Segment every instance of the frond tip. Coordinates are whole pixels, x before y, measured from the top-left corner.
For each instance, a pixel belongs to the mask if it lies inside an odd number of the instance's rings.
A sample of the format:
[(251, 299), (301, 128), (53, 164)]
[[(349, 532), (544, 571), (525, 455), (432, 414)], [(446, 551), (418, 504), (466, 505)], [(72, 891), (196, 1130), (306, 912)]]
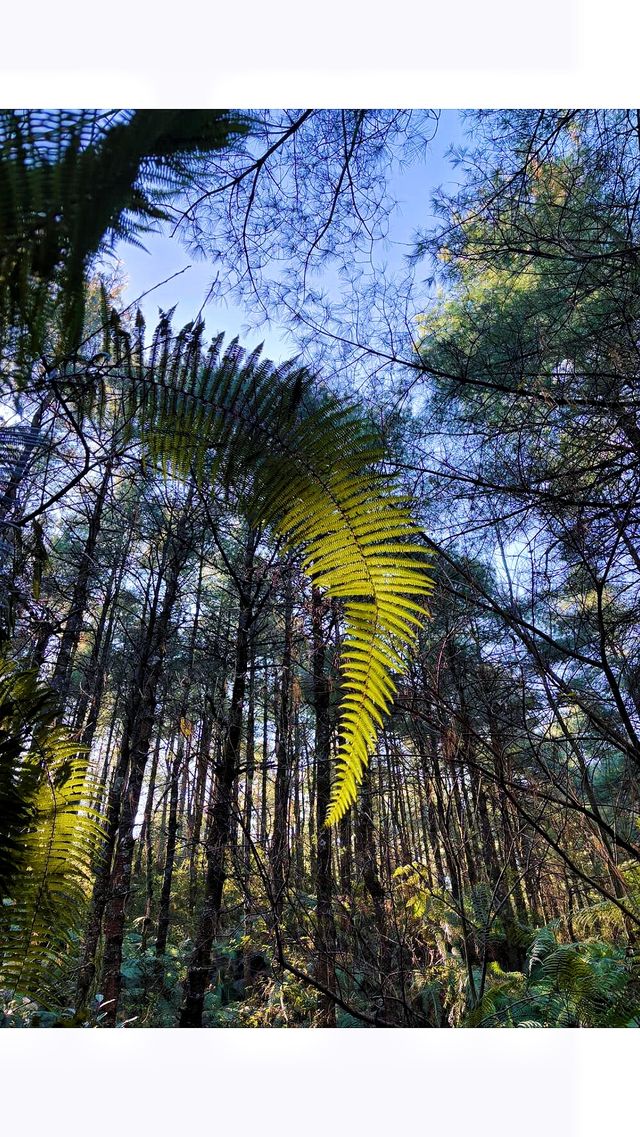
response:
[(346, 629), (340, 668), (343, 687), (339, 725), (340, 743), (326, 826), (336, 825), (355, 801), (358, 788), (381, 727), (396, 695), (394, 676), (406, 668), (406, 656), (428, 611), (420, 600), (433, 590), (423, 547), (415, 542), (419, 531), (404, 500), (384, 478), (374, 472), (356, 479), (337, 474), (326, 489), (333, 500), (333, 509), (323, 514), (322, 535), (308, 541), (304, 565), (315, 583), (325, 588), (329, 595), (343, 599)]

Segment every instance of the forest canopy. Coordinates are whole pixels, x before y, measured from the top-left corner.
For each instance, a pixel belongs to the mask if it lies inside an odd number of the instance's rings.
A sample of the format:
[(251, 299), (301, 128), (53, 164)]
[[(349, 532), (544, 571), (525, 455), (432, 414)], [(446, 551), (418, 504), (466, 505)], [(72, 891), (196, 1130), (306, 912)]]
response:
[[(3, 1026), (145, 1027), (576, 1027), (640, 1025), (640, 826), (639, 451), (638, 395), (640, 138), (635, 110), (477, 111), (460, 118), (447, 181), (439, 189), (427, 176), (443, 122), (438, 111), (112, 111), (5, 111), (0, 113), (0, 985)], [(205, 259), (217, 273), (200, 309), (180, 328), (173, 308), (150, 316), (124, 299), (127, 250), (156, 233)], [(266, 318), (289, 328), (294, 357), (272, 362), (209, 324), (210, 297), (241, 304), (253, 329)], [(398, 179), (408, 165), (422, 186), (408, 258), (379, 252), (392, 230)]]

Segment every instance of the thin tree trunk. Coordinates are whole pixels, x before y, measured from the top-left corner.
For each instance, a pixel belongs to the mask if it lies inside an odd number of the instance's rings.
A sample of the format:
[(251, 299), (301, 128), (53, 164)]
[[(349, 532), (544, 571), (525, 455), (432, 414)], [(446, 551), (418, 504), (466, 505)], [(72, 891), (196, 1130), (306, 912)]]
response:
[[(318, 587), (312, 586), (312, 647), (313, 699), (315, 715), (316, 819), (317, 844), (316, 867), (317, 973), (318, 982), (330, 991), (335, 990), (335, 930), (332, 911), (332, 864), (331, 831), (325, 824), (330, 799), (331, 781), (330, 747), (331, 735), (329, 688), (325, 668), (325, 648), (322, 617), (323, 603)], [(330, 996), (320, 995), (318, 1025), (325, 1027), (336, 1027), (335, 1004)]]
[(268, 782), (268, 754), (269, 696), (269, 690), (268, 681), (269, 671), (265, 657), (263, 700), (262, 747), (261, 782), (260, 840), (261, 848), (266, 850), (267, 842), (267, 804)]
[(161, 675), (170, 619), (177, 592), (180, 574), (187, 556), (186, 528), (191, 495), (183, 511), (174, 538), (168, 538), (168, 548), (165, 592), (161, 603), (159, 596), (160, 574), (131, 690), (122, 743), (129, 767), (129, 778), (122, 805), (118, 838), (104, 919), (105, 942), (102, 971), (102, 990), (104, 995), (105, 1025), (115, 1026), (121, 987), (120, 967), (127, 906), (129, 896), (135, 843), (134, 830), (149, 748), (154, 727), (158, 688)]
[(160, 899), (157, 936), (155, 945), (156, 965), (156, 975), (158, 983), (162, 984), (164, 977), (164, 957), (166, 949), (170, 919), (171, 886), (174, 867), (178, 826), (178, 806), (179, 784), (183, 754), (183, 748), (179, 743), (177, 753), (173, 760), (171, 768), (170, 799), (167, 838), (167, 845)]
[(236, 642), (234, 677), (226, 738), (221, 756), (216, 793), (207, 840), (207, 871), (205, 883), (205, 896), (194, 948), (186, 977), (179, 1026), (184, 1027), (201, 1027), (205, 993), (211, 961), (212, 946), (218, 929), (225, 878), (225, 860), (231, 832), (233, 792), (239, 766), (243, 713), (252, 617), (252, 583), (255, 535), (250, 533), (246, 546)]
[(293, 603), (291, 581), (287, 573), (284, 585), (284, 640), (275, 760), (276, 767), (274, 811), (271, 852), (271, 871), (274, 911), (274, 919), (281, 920), (288, 869), (289, 842), (288, 821), (291, 768), (290, 743), (291, 676), (292, 654), (292, 619)]
[(256, 665), (254, 647), (252, 641), (250, 656), (248, 701), (245, 752), (245, 788), (243, 808), (244, 817), (243, 822), (244, 841), (243, 852), (243, 869), (246, 879), (248, 879), (251, 861), (251, 833), (253, 813), (253, 784), (255, 768), (255, 681)]
[(87, 536), (77, 572), (70, 608), (65, 625), (53, 674), (51, 684), (58, 693), (62, 708), (66, 704), (70, 685), (72, 668), (79, 641), (89, 597), (90, 586), (95, 569), (95, 554), (103, 510), (112, 473), (113, 459), (109, 458), (106, 463), (103, 476), (91, 515)]

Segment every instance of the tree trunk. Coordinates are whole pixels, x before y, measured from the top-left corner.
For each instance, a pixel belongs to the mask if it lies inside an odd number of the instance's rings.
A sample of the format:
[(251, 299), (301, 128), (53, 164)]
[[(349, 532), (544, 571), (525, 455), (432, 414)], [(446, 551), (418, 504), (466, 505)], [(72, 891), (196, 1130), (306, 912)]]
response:
[(186, 977), (179, 1026), (184, 1027), (201, 1027), (205, 993), (211, 961), (212, 945), (218, 930), (225, 877), (225, 859), (231, 831), (233, 793), (239, 766), (243, 713), (252, 617), (252, 583), (255, 537), (253, 533), (248, 538), (245, 553), (243, 580), (241, 589), (236, 643), (234, 677), (228, 720), (228, 727), (218, 772), (217, 790), (207, 838), (207, 870), (205, 884), (205, 896), (194, 948)]
[(181, 766), (183, 759), (183, 748), (180, 744), (171, 766), (170, 799), (167, 835), (167, 843), (159, 910), (157, 936), (155, 946), (157, 982), (162, 985), (164, 977), (164, 964), (163, 959), (166, 949), (170, 919), (170, 904), (172, 879), (174, 867), (178, 826), (178, 801)]
[(105, 1010), (105, 1026), (115, 1026), (121, 986), (120, 970), (127, 904), (129, 896), (135, 843), (134, 830), (151, 738), (154, 730), (158, 688), (169, 629), (170, 618), (177, 593), (179, 578), (187, 556), (186, 530), (191, 494), (177, 526), (175, 537), (167, 542), (165, 593), (160, 603), (160, 573), (157, 583), (154, 600), (141, 646), (131, 691), (121, 746), (129, 767), (129, 778), (122, 804), (118, 837), (104, 920), (105, 941), (102, 974), (102, 988)]
[(287, 573), (284, 584), (284, 639), (275, 759), (276, 767), (274, 812), (271, 851), (271, 872), (274, 912), (274, 918), (279, 921), (282, 915), (286, 882), (288, 873), (289, 838), (288, 827), (289, 797), (291, 769), (290, 741), (291, 731), (290, 715), (291, 705), (292, 627), (293, 602), (291, 581)]
[[(317, 966), (316, 972), (319, 983), (330, 990), (335, 990), (335, 930), (332, 911), (332, 865), (331, 830), (324, 824), (330, 800), (331, 780), (330, 752), (331, 733), (329, 687), (325, 670), (325, 647), (323, 631), (323, 602), (318, 588), (312, 587), (313, 663), (313, 699), (315, 715), (316, 819), (317, 842), (316, 873)], [(335, 1003), (329, 996), (320, 995), (318, 1022), (322, 1027), (336, 1027)]]
[(109, 458), (106, 463), (103, 476), (91, 515), (87, 536), (78, 568), (69, 611), (62, 636), (51, 684), (58, 693), (62, 708), (66, 704), (70, 685), (72, 668), (79, 641), (85, 614), (87, 608), (91, 583), (95, 568), (95, 554), (103, 510), (112, 473), (113, 459)]

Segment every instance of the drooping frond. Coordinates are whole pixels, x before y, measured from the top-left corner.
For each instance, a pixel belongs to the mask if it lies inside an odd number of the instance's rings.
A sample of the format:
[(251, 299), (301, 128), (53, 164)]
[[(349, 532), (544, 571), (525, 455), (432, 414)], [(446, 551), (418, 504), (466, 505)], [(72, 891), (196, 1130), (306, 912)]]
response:
[(79, 927), (91, 874), (91, 863), (101, 831), (95, 804), (96, 788), (88, 772), (86, 759), (64, 728), (52, 725), (58, 709), (51, 689), (38, 681), (35, 671), (21, 671), (5, 662), (0, 662), (0, 986), (30, 997), (43, 1004), (56, 1001), (56, 977)]
[(344, 603), (345, 637), (340, 659), (343, 690), (340, 714), (340, 747), (327, 824), (338, 822), (352, 803), (380, 728), (396, 694), (393, 674), (403, 671), (407, 653), (427, 611), (417, 600), (431, 591), (423, 545), (416, 544), (417, 528), (404, 499), (389, 480), (359, 464), (367, 453), (352, 451), (346, 469), (338, 467), (326, 480), (299, 487), (299, 501), (285, 510), (280, 526), (288, 539), (302, 546), (304, 553), (303, 565), (315, 583)]
[(343, 602), (346, 630), (341, 666), (343, 688), (338, 765), (327, 822), (334, 825), (351, 805), (379, 730), (396, 692), (393, 676), (400, 671), (426, 612), (421, 600), (432, 590), (425, 554), (406, 498), (399, 491), (394, 480), (380, 471), (380, 441), (361, 413), (345, 400), (319, 395), (312, 376), (293, 362), (277, 368), (255, 353), (247, 358), (235, 340), (222, 355), (222, 336), (206, 351), (202, 348), (203, 324), (189, 325), (173, 337), (167, 317), (162, 318), (145, 358), (114, 329), (121, 366), (127, 358), (130, 370), (124, 391), (131, 434), (138, 433), (151, 460), (178, 474), (213, 479), (222, 487), (233, 485), (240, 476), (248, 485), (246, 508), (252, 522), (271, 522), (290, 545), (301, 550), (304, 568), (313, 582)]

